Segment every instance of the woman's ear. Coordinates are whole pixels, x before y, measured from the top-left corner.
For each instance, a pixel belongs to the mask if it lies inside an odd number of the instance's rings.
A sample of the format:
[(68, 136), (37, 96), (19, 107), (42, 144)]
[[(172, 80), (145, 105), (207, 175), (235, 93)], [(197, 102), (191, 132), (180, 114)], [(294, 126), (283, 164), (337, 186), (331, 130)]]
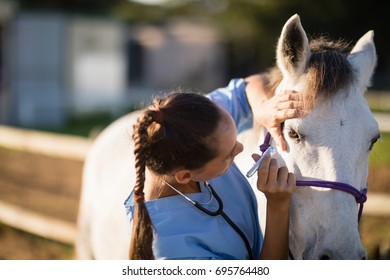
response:
[(187, 169), (182, 169), (177, 171), (176, 171), (174, 176), (175, 176), (176, 181), (181, 184), (186, 184), (190, 182), (193, 176), (191, 171)]

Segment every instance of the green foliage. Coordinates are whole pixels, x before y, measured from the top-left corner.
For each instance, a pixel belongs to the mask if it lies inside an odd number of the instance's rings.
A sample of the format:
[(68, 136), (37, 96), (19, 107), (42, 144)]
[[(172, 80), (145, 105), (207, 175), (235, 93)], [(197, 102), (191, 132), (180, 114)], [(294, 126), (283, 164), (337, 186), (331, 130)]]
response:
[(74, 135), (78, 136), (87, 137), (94, 135), (100, 131), (108, 125), (114, 120), (110, 113), (102, 112), (97, 112), (97, 113), (81, 116), (71, 118), (65, 127), (59, 128), (38, 128), (41, 130), (46, 131), (63, 134)]

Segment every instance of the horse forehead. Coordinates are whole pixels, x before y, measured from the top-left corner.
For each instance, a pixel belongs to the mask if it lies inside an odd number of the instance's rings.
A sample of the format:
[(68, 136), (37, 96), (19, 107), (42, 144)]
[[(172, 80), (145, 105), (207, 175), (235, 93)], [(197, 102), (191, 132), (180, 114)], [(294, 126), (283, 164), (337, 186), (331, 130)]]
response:
[(342, 91), (327, 100), (323, 97), (318, 98), (315, 106), (311, 111), (307, 118), (307, 124), (317, 124), (319, 122), (323, 124), (329, 123), (331, 125), (342, 126), (347, 123), (349, 127), (353, 127), (354, 124), (359, 127), (367, 127), (376, 128), (377, 123), (366, 102), (363, 93), (355, 92), (342, 92)]
[[(296, 119), (286, 120), (285, 125), (286, 128), (292, 128), (303, 135), (314, 145), (332, 148), (334, 152), (342, 150), (345, 155), (347, 152), (343, 150), (351, 145), (362, 147), (367, 143), (375, 136), (379, 133), (378, 124), (364, 100), (364, 96), (355, 96), (351, 95), (337, 96), (332, 100), (318, 102), (308, 115), (301, 119)], [(348, 149), (349, 153), (360, 153), (355, 149)]]
[[(353, 83), (338, 90), (337, 94), (330, 94), (325, 92), (321, 92), (317, 94), (311, 92), (307, 85), (308, 80), (306, 72), (299, 77), (284, 77), (277, 87), (276, 86), (275, 95), (282, 94), (286, 90), (293, 90), (301, 93), (303, 99), (309, 99), (315, 97), (317, 101), (316, 103), (316, 107), (323, 107), (329, 105), (326, 108), (327, 112), (336, 113), (336, 116), (343, 114), (351, 114), (356, 113), (356, 110), (360, 110), (364, 108), (368, 108), (367, 102), (365, 100), (363, 91), (355, 86)], [(362, 116), (362, 118), (368, 118), (366, 111), (366, 116)], [(322, 112), (322, 114), (326, 114), (326, 112)]]

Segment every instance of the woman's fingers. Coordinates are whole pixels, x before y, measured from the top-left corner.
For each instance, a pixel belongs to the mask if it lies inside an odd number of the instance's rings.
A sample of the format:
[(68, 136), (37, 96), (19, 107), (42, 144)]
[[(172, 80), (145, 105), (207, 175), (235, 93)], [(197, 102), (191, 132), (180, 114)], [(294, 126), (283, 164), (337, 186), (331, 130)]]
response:
[(271, 157), (270, 155), (266, 155), (259, 167), (258, 172), (258, 177), (257, 186), (260, 191), (264, 185), (265, 186), (266, 186), (268, 182), (269, 171), (269, 167), (271, 162)]
[(289, 173), (287, 167), (284, 166), (282, 167), (278, 170), (278, 174), (277, 183), (280, 185), (287, 185), (288, 173)]
[(301, 99), (300, 94), (299, 92), (292, 90), (286, 90), (284, 91), (278, 95), (279, 101), (299, 101)]
[(299, 109), (295, 108), (293, 109), (286, 109), (277, 111), (275, 118), (277, 123), (280, 123), (286, 120), (286, 119), (297, 118), (302, 117), (305, 113), (306, 111)]
[(288, 173), (287, 183), (289, 188), (290, 188), (294, 191), (296, 188), (296, 178), (295, 174), (290, 172), (291, 173)]
[(276, 119), (279, 121), (283, 121), (286, 119), (291, 118), (295, 118), (304, 116), (307, 112), (304, 109), (304, 102), (301, 100), (300, 95), (298, 92), (290, 90), (286, 90), (278, 96), (277, 97), (278, 99), (276, 104), (274, 105), (278, 112), (275, 114), (277, 114)]
[(274, 128), (270, 128), (268, 131), (271, 135), (276, 144), (276, 145), (281, 147), (283, 151), (286, 151), (287, 147), (287, 145), (283, 136), (282, 131), (280, 127), (272, 127)]
[(270, 159), (266, 158), (262, 163), (259, 168), (258, 173), (258, 178), (257, 185), (258, 189), (264, 193), (267, 197), (271, 196), (277, 198), (285, 198), (287, 193), (289, 197), (294, 190), (296, 186), (296, 182), (295, 175), (289, 172), (287, 167), (283, 166), (279, 168), (278, 164), (276, 159)]
[(270, 185), (275, 185), (278, 180), (278, 164), (276, 159), (271, 159), (270, 165), (269, 166), (268, 183)]

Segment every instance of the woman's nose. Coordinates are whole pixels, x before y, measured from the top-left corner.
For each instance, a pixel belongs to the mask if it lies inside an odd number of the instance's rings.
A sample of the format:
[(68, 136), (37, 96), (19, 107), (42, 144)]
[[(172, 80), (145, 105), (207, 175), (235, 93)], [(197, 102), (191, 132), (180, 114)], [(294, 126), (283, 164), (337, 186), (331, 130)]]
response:
[(237, 142), (236, 149), (236, 151), (234, 155), (235, 156), (239, 154), (243, 151), (243, 144), (239, 142)]

